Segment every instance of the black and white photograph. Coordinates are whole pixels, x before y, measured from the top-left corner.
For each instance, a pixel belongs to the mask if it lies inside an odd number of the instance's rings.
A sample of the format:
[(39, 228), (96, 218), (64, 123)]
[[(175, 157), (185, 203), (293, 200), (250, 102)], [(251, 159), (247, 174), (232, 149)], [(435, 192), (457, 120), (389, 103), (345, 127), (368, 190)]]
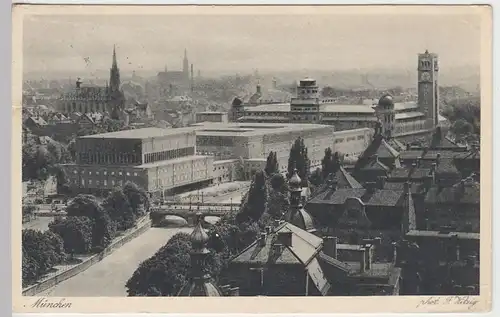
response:
[[(350, 297), (409, 296), (416, 307), (420, 295), (428, 299), (446, 297), (464, 311), (486, 307), (491, 290), (490, 272), (481, 265), (491, 246), (480, 243), (491, 234), (491, 203), (481, 187), (481, 176), (490, 182), (492, 172), (481, 167), (481, 146), (490, 147), (491, 135), (481, 135), (481, 113), (492, 109), (484, 94), (492, 85), (484, 79), (485, 42), (489, 7), (403, 8), (358, 9), (291, 7), (258, 8), (226, 7), (224, 13), (208, 6), (173, 12), (167, 7), (151, 7), (148, 14), (139, 6), (117, 14), (98, 6), (84, 12), (74, 8), (37, 11), (38, 7), (20, 7), (19, 93), (20, 164), (23, 203), (14, 217), (19, 220), (19, 272), (22, 297), (33, 298), (25, 304), (34, 310), (71, 305), (72, 298), (189, 297)], [(436, 310), (424, 299), (419, 304)]]

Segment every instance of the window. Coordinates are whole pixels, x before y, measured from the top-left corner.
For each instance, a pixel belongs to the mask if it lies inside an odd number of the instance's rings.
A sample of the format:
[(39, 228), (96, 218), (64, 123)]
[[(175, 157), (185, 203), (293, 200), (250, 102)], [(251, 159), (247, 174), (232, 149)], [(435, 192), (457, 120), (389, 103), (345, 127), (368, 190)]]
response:
[(134, 172), (133, 174), (134, 176), (138, 176), (137, 172)]
[(115, 175), (115, 172), (111, 172), (111, 175)]
[(130, 176), (130, 173), (128, 172), (125, 174), (128, 176)]
[(120, 170), (119, 175), (119, 176), (123, 176), (121, 175), (123, 174)]
[(89, 171), (89, 175), (92, 175), (92, 173), (93, 172)]
[(107, 175), (107, 171), (104, 171), (103, 174), (106, 175)]
[(115, 185), (115, 181), (113, 179), (112, 181), (112, 185), (114, 186)]
[(77, 174), (77, 170), (74, 170), (73, 173), (76, 174)]
[(104, 180), (103, 182), (105, 187), (106, 185), (107, 187), (107, 180)]

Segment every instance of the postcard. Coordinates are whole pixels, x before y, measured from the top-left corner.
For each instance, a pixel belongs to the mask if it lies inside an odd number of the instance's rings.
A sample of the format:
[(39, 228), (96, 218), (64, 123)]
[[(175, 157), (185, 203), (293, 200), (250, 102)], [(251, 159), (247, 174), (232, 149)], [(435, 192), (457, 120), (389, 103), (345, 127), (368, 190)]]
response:
[(296, 313), (483, 312), (491, 309), (492, 114), (492, 9), (488, 6), (304, 6), (15, 5), (13, 9), (12, 198), (13, 310), (18, 313)]

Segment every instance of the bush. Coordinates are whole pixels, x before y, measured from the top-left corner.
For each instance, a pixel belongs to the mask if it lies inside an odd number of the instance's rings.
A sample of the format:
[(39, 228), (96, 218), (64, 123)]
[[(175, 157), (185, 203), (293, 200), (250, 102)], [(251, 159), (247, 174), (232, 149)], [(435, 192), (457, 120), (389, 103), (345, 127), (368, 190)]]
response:
[(64, 250), (70, 254), (84, 254), (89, 252), (92, 247), (92, 221), (87, 217), (80, 217), (70, 216), (62, 220), (56, 220), (49, 225), (49, 230), (62, 237), (64, 244)]

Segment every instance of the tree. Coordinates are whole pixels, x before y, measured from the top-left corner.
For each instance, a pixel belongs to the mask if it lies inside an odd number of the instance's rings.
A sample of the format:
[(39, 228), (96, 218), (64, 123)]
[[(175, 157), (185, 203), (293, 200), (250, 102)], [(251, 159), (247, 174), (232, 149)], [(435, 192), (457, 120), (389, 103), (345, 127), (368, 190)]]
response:
[(49, 224), (50, 231), (58, 235), (62, 238), (64, 245), (64, 250), (71, 255), (88, 253), (92, 247), (92, 221), (88, 217), (82, 216), (78, 217), (74, 216), (70, 216), (62, 220), (56, 220)]
[(322, 169), (318, 168), (315, 170), (314, 170), (310, 177), (310, 183), (314, 186), (316, 187), (321, 185), (324, 181), (324, 174)]
[(35, 212), (39, 209), (38, 206), (35, 205), (30, 203), (23, 203), (22, 208), (22, 215), (23, 217), (27, 217), (29, 218), (33, 216)]
[(64, 259), (65, 255), (62, 249), (62, 241), (60, 237), (50, 232), (43, 233), (40, 231), (29, 229), (22, 230), (22, 252), (23, 257), (22, 264), (23, 273), (22, 276), (27, 280), (23, 280), (24, 285), (35, 281), (39, 278), (55, 265), (59, 263)]
[(461, 118), (460, 118), (453, 123), (450, 130), (453, 134), (454, 135), (456, 140), (460, 141), (468, 136), (473, 133), (474, 128), (472, 124)]
[(103, 203), (103, 208), (109, 215), (112, 221), (114, 221), (118, 230), (125, 230), (130, 228), (134, 226), (136, 222), (137, 218), (127, 196), (124, 193), (122, 189), (116, 188), (110, 194)]
[(324, 157), (322, 160), (322, 175), (323, 179), (327, 179), (331, 174), (335, 174), (340, 168), (341, 163), (340, 160), (340, 156), (338, 152), (332, 153), (332, 152), (331, 148), (326, 148)]
[(54, 172), (57, 182), (57, 192), (61, 194), (67, 195), (71, 192), (67, 176), (62, 166), (58, 164), (54, 166)]
[(268, 214), (274, 219), (282, 219), (283, 215), (287, 214), (289, 207), (290, 203), (289, 201), (288, 194), (286, 193), (275, 190), (273, 190), (270, 195), (269, 199), (268, 208)]
[(330, 147), (329, 146), (326, 150), (325, 148), (325, 154), (323, 159), (322, 160), (322, 175), (323, 179), (326, 179), (329, 175), (331, 172), (331, 164), (333, 159), (332, 155), (332, 151)]
[(135, 183), (127, 182), (123, 188), (123, 192), (127, 198), (133, 211), (137, 215), (143, 215), (149, 208), (149, 197), (145, 190), (139, 187)]
[(260, 171), (255, 174), (248, 193), (248, 197), (242, 205), (242, 209), (238, 215), (239, 222), (253, 221), (257, 221), (267, 208), (268, 192), (266, 179), (263, 171)]
[(185, 233), (177, 233), (154, 255), (142, 263), (136, 270), (126, 284), (127, 292), (129, 296), (171, 296), (176, 295), (182, 286), (186, 283), (190, 266), (190, 258), (191, 244), (189, 236)]
[(93, 247), (98, 251), (110, 244), (114, 236), (116, 229), (108, 214), (99, 204), (94, 196), (81, 194), (72, 200), (72, 202), (66, 207), (67, 216), (88, 217), (92, 222), (92, 231)]
[(281, 174), (274, 174), (271, 178), (270, 182), (272, 190), (275, 191), (285, 192), (285, 194), (288, 190), (288, 187), (287, 182), (283, 175)]
[(276, 152), (271, 151), (268, 156), (267, 159), (265, 170), (266, 174), (269, 176), (271, 176), (277, 173), (279, 173), (279, 165), (277, 159)]
[(307, 148), (305, 147), (304, 140), (299, 137), (294, 143), (291, 148), (288, 163), (288, 177), (291, 177), (293, 174), (295, 169), (297, 169), (299, 177), (303, 180), (303, 186), (307, 186), (307, 184), (310, 172), (310, 161), (308, 157)]

